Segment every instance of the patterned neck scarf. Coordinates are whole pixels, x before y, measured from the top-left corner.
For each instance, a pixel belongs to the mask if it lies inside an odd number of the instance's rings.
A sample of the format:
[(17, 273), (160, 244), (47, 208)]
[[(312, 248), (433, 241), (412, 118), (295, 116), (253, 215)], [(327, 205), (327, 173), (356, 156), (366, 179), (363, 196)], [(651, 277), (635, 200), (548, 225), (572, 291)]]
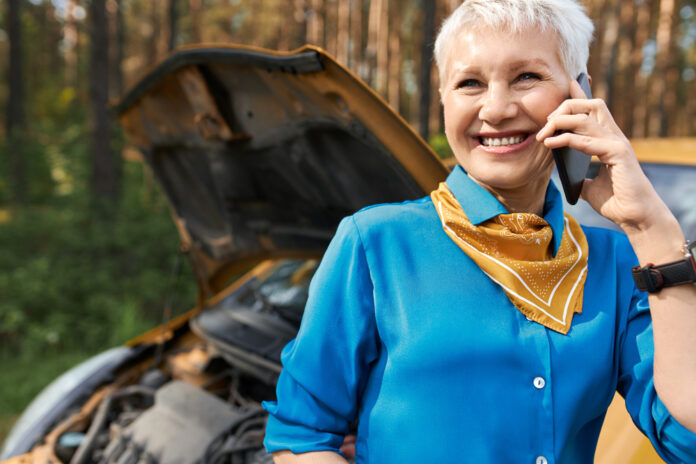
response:
[(582, 312), (583, 290), (587, 272), (588, 245), (580, 225), (570, 216), (565, 214), (565, 225), (561, 242), (557, 254), (553, 257), (551, 243), (554, 234), (547, 222), (539, 216), (529, 213), (502, 214), (476, 225), (471, 223), (444, 181), (431, 195), (445, 232), (495, 283), (501, 286), (514, 306), (530, 319), (565, 335), (569, 331), (573, 315)]

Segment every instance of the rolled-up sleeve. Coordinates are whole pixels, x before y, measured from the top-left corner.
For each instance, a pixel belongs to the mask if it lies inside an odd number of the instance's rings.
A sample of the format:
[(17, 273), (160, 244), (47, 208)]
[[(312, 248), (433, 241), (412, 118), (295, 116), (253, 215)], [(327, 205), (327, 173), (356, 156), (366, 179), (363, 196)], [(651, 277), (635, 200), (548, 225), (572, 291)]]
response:
[(647, 297), (647, 293), (634, 289), (626, 330), (623, 338), (621, 358), (621, 370), (619, 379), (618, 390), (625, 398), (628, 411), (634, 422), (650, 440), (658, 454), (668, 463), (696, 463), (696, 435), (681, 425), (673, 418), (656, 393), (653, 381), (653, 362), (654, 356), (653, 333)]
[(276, 389), (277, 401), (262, 404), (269, 414), (264, 444), (268, 452), (287, 450), (297, 453), (328, 450), (337, 452), (356, 417), (358, 402), (364, 388), (371, 364), (378, 356), (379, 344), (375, 322), (373, 287), (361, 237), (353, 218), (348, 216), (341, 223), (310, 285), (308, 301), (297, 337), (285, 347), (281, 355), (283, 366)]

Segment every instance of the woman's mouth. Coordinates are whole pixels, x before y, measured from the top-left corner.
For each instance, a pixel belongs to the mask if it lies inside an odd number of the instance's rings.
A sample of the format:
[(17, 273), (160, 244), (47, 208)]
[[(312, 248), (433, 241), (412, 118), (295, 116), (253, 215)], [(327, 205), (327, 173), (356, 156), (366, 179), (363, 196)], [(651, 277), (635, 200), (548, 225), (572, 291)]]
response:
[(477, 146), (490, 153), (503, 154), (514, 152), (524, 148), (533, 140), (529, 133), (518, 133), (516, 134), (507, 134), (503, 136), (499, 135), (480, 135), (474, 138)]

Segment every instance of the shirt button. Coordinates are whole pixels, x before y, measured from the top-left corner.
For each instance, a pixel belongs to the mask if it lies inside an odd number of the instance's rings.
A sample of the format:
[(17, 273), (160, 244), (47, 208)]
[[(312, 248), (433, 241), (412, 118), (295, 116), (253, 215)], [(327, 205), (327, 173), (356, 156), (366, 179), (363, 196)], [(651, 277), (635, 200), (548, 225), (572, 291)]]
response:
[[(533, 382), (534, 386), (538, 389), (543, 389), (545, 386), (545, 379), (541, 377), (536, 377)], [(538, 459), (537, 458), (537, 463), (541, 462)], [(543, 458), (543, 455), (542, 457), (539, 458)]]
[(547, 460), (544, 456), (538, 456), (536, 459), (536, 464), (547, 464), (548, 461)]

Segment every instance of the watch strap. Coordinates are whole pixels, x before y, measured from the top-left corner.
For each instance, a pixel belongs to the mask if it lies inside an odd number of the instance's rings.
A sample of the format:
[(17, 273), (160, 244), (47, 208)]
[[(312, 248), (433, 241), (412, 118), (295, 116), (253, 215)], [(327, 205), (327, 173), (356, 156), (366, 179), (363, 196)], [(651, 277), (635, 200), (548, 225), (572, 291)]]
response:
[(650, 263), (643, 267), (635, 266), (632, 271), (634, 280), (638, 289), (653, 293), (657, 292), (663, 288), (673, 286), (696, 282), (696, 264), (692, 256), (690, 255), (685, 258), (680, 260), (656, 266)]

